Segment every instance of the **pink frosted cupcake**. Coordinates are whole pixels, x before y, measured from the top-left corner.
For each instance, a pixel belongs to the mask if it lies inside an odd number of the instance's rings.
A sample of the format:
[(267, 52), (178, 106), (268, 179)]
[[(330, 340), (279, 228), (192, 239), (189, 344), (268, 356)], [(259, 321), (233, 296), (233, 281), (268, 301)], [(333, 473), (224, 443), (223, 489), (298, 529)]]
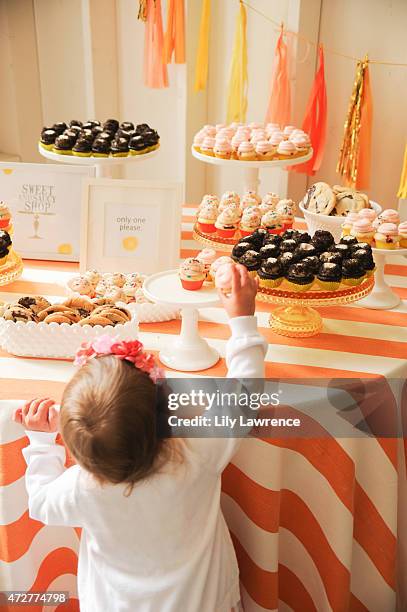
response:
[(210, 268), (212, 264), (216, 259), (216, 251), (211, 248), (206, 248), (200, 251), (196, 257), (197, 260), (201, 262), (204, 266), (205, 278), (205, 282), (209, 282), (212, 283), (212, 279), (210, 275)]
[(214, 125), (206, 124), (202, 129), (206, 136), (215, 137), (216, 135), (216, 128)]
[(240, 207), (242, 212), (247, 209), (250, 208), (254, 207), (258, 207), (258, 202), (255, 196), (249, 194), (247, 195), (242, 196)]
[(274, 154), (273, 150), (273, 146), (266, 140), (261, 140), (257, 143), (255, 148), (258, 161), (272, 161)]
[(400, 237), (397, 225), (393, 223), (382, 223), (377, 229), (376, 233), (374, 234), (375, 244), (376, 248), (382, 249), (393, 250), (397, 248), (400, 241)]
[(245, 142), (248, 140), (246, 136), (244, 134), (240, 134), (236, 133), (232, 139), (231, 143), (232, 147), (232, 158), (234, 159), (238, 159), (238, 149), (241, 143)]
[(213, 150), (215, 145), (215, 138), (208, 136), (206, 136), (203, 141), (201, 145), (201, 153), (205, 155), (212, 156), (213, 158), (214, 154)]
[(371, 208), (362, 208), (358, 213), (358, 217), (361, 218), (365, 218), (372, 222), (376, 219), (377, 215), (375, 211)]
[(244, 197), (251, 197), (255, 199), (260, 206), (262, 200), (255, 190), (249, 190), (251, 189), (245, 191), (243, 198)]
[(271, 211), (264, 214), (261, 219), (261, 226), (267, 230), (271, 234), (280, 234), (283, 229), (283, 224), (281, 220), (280, 216), (277, 212)]
[(223, 159), (230, 159), (232, 150), (232, 148), (228, 140), (224, 139), (222, 140), (216, 140), (216, 142), (213, 151), (216, 158)]
[(264, 196), (261, 202), (261, 206), (267, 207), (267, 210), (275, 210), (275, 209), (277, 205), (280, 200), (280, 196), (277, 194), (273, 192), (267, 192)]
[(253, 122), (248, 125), (248, 126), (250, 129), (251, 130), (264, 129), (264, 124), (260, 123)]
[(358, 218), (353, 224), (350, 235), (356, 237), (359, 242), (364, 242), (372, 245), (375, 233), (375, 229), (372, 224), (370, 220), (366, 218)]
[(227, 127), (226, 124), (216, 124), (215, 129), (216, 127), (216, 133), (217, 133)]
[(203, 142), (205, 137), (205, 134), (202, 130), (195, 134), (193, 142), (193, 147), (197, 152), (201, 152), (201, 146)]
[(342, 230), (342, 237), (349, 235), (350, 235), (352, 227), (353, 227), (353, 223), (359, 219), (358, 213), (354, 212), (350, 212), (347, 216), (341, 226)]
[(296, 127), (291, 125), (287, 125), (289, 126), (285, 126), (283, 131), (284, 135), (285, 138), (288, 139), (295, 129), (296, 131)]
[(282, 140), (278, 146), (277, 151), (277, 159), (289, 159), (295, 157), (297, 154), (297, 150), (295, 144), (289, 140)]
[(276, 208), (276, 212), (280, 217), (281, 221), (283, 225), (283, 230), (291, 229), (293, 225), (294, 219), (294, 212), (295, 204), (293, 200), (289, 199), (283, 199), (278, 202)]
[(218, 235), (223, 238), (232, 238), (234, 235), (238, 226), (240, 216), (237, 211), (230, 207), (228, 207), (221, 212), (216, 220), (215, 225)]
[(271, 144), (274, 157), (276, 157), (278, 147), (280, 143), (284, 140), (284, 136), (282, 132), (280, 131), (275, 131), (270, 135), (269, 142)]
[(292, 140), (296, 137), (299, 136), (307, 136), (307, 135), (302, 129), (296, 128), (291, 133), (289, 139)]
[(399, 243), (401, 248), (407, 248), (407, 222), (401, 222), (398, 227), (398, 231), (400, 238), (400, 243)]
[(202, 263), (195, 258), (188, 258), (182, 263), (180, 267), (179, 274), (180, 280), (183, 288), (189, 290), (199, 290), (202, 286), (205, 278), (204, 267)]
[(252, 143), (248, 142), (243, 142), (239, 145), (238, 152), (238, 159), (242, 161), (256, 161), (257, 158), (255, 149)]
[(208, 202), (202, 206), (199, 211), (197, 220), (198, 228), (201, 231), (205, 234), (212, 234), (216, 231), (215, 224), (218, 214), (218, 208), (213, 202)]
[(200, 211), (203, 206), (209, 203), (215, 205), (217, 209), (219, 205), (219, 200), (217, 196), (213, 194), (207, 194), (205, 195), (204, 195), (198, 208), (198, 212)]
[(210, 268), (210, 275), (213, 281), (215, 281), (216, 275), (217, 270), (222, 266), (226, 264), (234, 264), (234, 263), (231, 257), (227, 256), (222, 256), (218, 258), (217, 258), (212, 264)]
[(266, 125), (266, 131), (269, 136), (275, 131), (280, 131), (281, 129), (279, 124), (275, 123), (269, 123), (267, 124)]
[(215, 279), (215, 287), (222, 293), (226, 295), (231, 293), (232, 285), (232, 277), (233, 273), (234, 263), (225, 263), (220, 265), (216, 272)]
[(246, 208), (243, 212), (239, 228), (242, 236), (247, 236), (251, 234), (260, 227), (261, 221), (261, 215), (260, 211), (258, 207), (254, 206), (255, 207)]
[(377, 228), (384, 223), (390, 223), (398, 225), (400, 223), (400, 219), (399, 214), (396, 210), (392, 209), (385, 209), (380, 213), (374, 221), (374, 227)]
[(291, 137), (291, 142), (293, 142), (296, 147), (297, 151), (300, 157), (301, 156), (305, 155), (309, 152), (310, 148), (310, 142), (308, 136), (307, 138), (305, 134), (303, 135), (297, 135), (292, 138)]

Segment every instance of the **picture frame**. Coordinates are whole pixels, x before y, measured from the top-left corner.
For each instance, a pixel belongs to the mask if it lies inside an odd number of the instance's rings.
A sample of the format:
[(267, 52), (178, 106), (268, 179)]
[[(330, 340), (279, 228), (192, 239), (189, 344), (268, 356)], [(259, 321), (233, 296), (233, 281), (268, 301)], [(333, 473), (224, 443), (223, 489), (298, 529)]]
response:
[(10, 209), (14, 230), (12, 238), (15, 250), (24, 258), (31, 259), (78, 262), (80, 258), (80, 231), (81, 205), (84, 180), (95, 176), (95, 166), (76, 166), (65, 164), (10, 162), (0, 162), (0, 200), (4, 201)]
[(139, 272), (151, 274), (161, 270), (178, 267), (180, 254), (181, 222), (183, 190), (181, 183), (114, 179), (89, 179), (84, 183), (82, 206), (80, 253), (80, 269), (82, 273), (91, 269), (126, 273)]

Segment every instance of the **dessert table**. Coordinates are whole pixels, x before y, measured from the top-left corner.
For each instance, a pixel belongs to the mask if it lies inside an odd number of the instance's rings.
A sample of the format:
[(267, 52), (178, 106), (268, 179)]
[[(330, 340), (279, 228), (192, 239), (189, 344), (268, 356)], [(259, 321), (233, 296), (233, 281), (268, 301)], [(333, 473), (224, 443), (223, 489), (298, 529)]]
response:
[[(223, 477), (223, 510), (233, 538), (240, 567), (243, 603), (247, 612), (283, 611), (388, 612), (407, 609), (407, 522), (406, 439), (381, 439), (335, 438), (321, 435), (318, 439), (245, 439)], [(64, 385), (74, 370), (69, 361), (16, 358), (0, 350), (0, 590), (67, 590), (76, 597), (75, 576), (80, 533), (73, 529), (46, 527), (28, 517), (24, 478), (25, 465), (20, 452), (27, 442), (20, 427), (9, 421), (14, 401), (45, 395), (60, 400)], [(308, 338), (291, 338), (277, 335), (267, 327), (270, 305), (259, 303), (257, 313), (261, 330), (270, 344), (266, 359), (266, 376), (272, 378), (309, 378), (318, 379), (370, 377), (407, 378), (407, 260), (393, 261), (385, 270), (387, 282), (403, 301), (391, 311), (367, 310), (356, 304), (319, 309), (325, 321), (321, 335)], [(77, 271), (76, 264), (28, 261), (21, 279), (1, 289), (0, 300), (13, 299), (16, 294), (42, 294), (48, 297), (63, 296), (62, 282)], [(219, 353), (221, 358), (214, 366), (196, 374), (211, 377), (226, 376), (225, 345), (229, 334), (225, 312), (218, 306), (200, 308), (199, 331)], [(179, 334), (180, 320), (163, 323), (140, 324), (140, 338), (148, 349), (158, 353), (171, 337)], [(181, 258), (189, 257), (201, 249), (192, 239), (194, 207), (185, 207), (183, 216)], [(73, 599), (63, 610), (78, 611), (77, 599)], [(404, 438), (407, 438), (407, 402), (404, 406)], [(42, 606), (26, 606), (29, 611), (41, 612)]]

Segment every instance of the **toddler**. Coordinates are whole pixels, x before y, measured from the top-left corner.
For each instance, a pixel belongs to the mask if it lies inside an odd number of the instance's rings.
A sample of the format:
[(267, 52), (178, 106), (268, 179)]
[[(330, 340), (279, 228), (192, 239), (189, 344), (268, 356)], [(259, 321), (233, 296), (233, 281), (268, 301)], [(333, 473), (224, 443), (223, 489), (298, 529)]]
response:
[[(238, 447), (240, 440), (231, 438), (197, 439), (184, 440), (171, 438), (165, 427), (167, 408), (163, 387), (155, 383), (160, 373), (151, 355), (144, 353), (140, 342), (114, 343), (106, 336), (79, 352), (77, 361), (82, 366), (65, 388), (59, 412), (51, 399), (33, 401), (15, 411), (13, 418), (26, 428), (30, 443), (23, 451), (27, 463), (26, 482), (31, 517), (48, 525), (82, 527), (78, 569), (78, 591), (81, 612), (229, 612), (240, 604), (238, 568), (232, 542), (220, 508), (221, 475)], [(242, 265), (233, 267), (231, 294), (220, 296), (230, 319), (231, 337), (227, 344), (226, 358), (229, 378), (263, 378), (266, 344), (258, 332), (254, 315), (257, 284)], [(65, 470), (65, 448), (55, 443), (57, 429), (77, 464)]]

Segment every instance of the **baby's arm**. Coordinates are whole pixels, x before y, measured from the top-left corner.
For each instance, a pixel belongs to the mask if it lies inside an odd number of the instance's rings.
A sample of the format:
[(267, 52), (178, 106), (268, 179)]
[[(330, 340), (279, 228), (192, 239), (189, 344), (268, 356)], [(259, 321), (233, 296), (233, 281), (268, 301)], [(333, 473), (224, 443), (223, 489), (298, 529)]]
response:
[(14, 412), (13, 419), (25, 426), (30, 445), (22, 450), (27, 466), (25, 479), (29, 500), (29, 516), (48, 525), (81, 526), (77, 495), (77, 482), (80, 471), (79, 465), (65, 470), (65, 447), (56, 444), (58, 413), (52, 400), (34, 400)]

